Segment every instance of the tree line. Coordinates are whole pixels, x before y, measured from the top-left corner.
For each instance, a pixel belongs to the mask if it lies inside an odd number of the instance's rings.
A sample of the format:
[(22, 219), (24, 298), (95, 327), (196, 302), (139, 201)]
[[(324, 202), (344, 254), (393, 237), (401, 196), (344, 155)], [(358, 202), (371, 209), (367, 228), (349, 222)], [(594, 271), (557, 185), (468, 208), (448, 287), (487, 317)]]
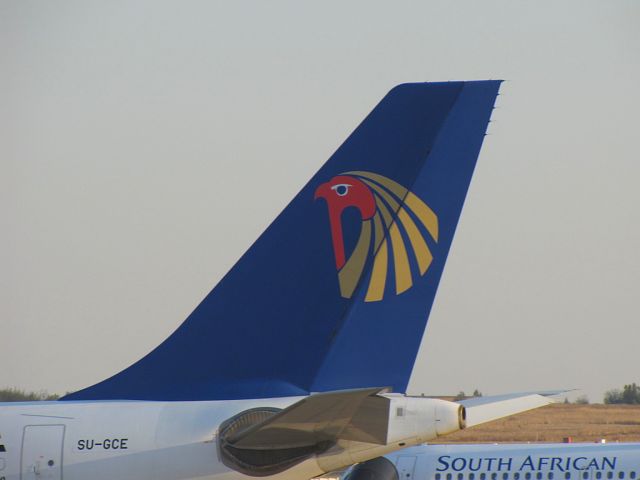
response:
[(50, 394), (44, 390), (39, 392), (29, 392), (19, 389), (11, 387), (9, 388), (0, 389), (0, 402), (11, 402), (34, 401), (56, 400), (60, 398), (60, 395), (54, 394)]
[[(61, 395), (55, 394), (50, 394), (44, 390), (37, 392), (31, 392), (11, 387), (9, 388), (0, 389), (0, 402), (40, 401), (50, 401), (59, 399)], [(604, 404), (640, 404), (640, 387), (635, 382), (627, 385), (624, 385), (622, 389), (614, 389), (607, 391), (604, 395)], [(462, 391), (455, 396), (453, 400), (461, 400), (466, 398), (483, 396), (477, 388), (471, 395), (467, 395)], [(588, 404), (589, 402), (586, 396), (581, 396), (574, 402), (578, 404)]]
[(640, 387), (635, 383), (627, 385), (624, 385), (623, 390), (615, 389), (607, 391), (604, 396), (604, 404), (640, 404)]

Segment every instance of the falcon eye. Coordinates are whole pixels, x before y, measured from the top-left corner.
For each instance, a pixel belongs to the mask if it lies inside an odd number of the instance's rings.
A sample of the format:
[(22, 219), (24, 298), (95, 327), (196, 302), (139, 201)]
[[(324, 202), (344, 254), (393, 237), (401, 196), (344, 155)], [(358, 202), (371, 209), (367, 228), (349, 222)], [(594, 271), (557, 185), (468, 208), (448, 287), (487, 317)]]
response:
[(338, 184), (331, 187), (331, 189), (335, 191), (338, 196), (344, 196), (348, 193), (349, 189), (352, 186), (349, 184)]

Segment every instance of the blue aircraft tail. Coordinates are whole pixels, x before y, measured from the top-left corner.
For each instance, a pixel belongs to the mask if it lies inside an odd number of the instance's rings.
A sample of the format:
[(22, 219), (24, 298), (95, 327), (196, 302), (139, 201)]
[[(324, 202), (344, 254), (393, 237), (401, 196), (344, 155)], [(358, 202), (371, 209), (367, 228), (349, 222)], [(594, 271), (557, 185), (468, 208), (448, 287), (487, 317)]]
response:
[(107, 380), (70, 395), (64, 400), (115, 399), (173, 400), (203, 400), (257, 398), (301, 395), (314, 392), (388, 385), (401, 392), (406, 389), (499, 87), (500, 81), (461, 82), (403, 84), (391, 90), (177, 330), (157, 348), (136, 363)]

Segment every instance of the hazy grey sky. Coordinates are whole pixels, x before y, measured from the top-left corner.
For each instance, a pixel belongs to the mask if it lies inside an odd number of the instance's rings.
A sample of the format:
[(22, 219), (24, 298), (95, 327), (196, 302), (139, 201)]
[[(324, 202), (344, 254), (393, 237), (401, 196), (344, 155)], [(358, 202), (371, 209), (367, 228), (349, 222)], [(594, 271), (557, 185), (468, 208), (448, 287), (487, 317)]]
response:
[(626, 1), (264, 2), (0, 1), (0, 366), (0, 384), (59, 392), (82, 388), (127, 367), (170, 334), (377, 102), (395, 84), (407, 81), (506, 78), (485, 142), (412, 379), (410, 391), (437, 394), (478, 388), (487, 393), (566, 387), (582, 388), (596, 402), (605, 390), (639, 380), (640, 297), (640, 164), (637, 150), (640, 104), (640, 1)]

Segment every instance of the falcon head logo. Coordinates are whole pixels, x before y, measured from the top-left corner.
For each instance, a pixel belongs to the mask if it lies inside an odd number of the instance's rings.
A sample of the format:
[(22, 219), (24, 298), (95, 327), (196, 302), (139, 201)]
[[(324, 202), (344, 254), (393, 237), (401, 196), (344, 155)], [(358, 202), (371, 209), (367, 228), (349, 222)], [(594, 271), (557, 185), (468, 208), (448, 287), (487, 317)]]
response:
[[(316, 189), (314, 199), (323, 198), (327, 203), (336, 266), (342, 298), (351, 298), (370, 258), (373, 263), (370, 279), (366, 288), (365, 303), (383, 300), (386, 283), (394, 278), (396, 294), (403, 293), (414, 285), (410, 263), (415, 262), (420, 276), (425, 275), (433, 260), (429, 244), (438, 242), (438, 219), (434, 211), (409, 190), (387, 177), (366, 171), (352, 171), (336, 176)], [(342, 212), (349, 207), (355, 207), (360, 211), (362, 221), (360, 234), (355, 247), (347, 258), (344, 242), (342, 224)], [(410, 248), (404, 243), (407, 238)]]

